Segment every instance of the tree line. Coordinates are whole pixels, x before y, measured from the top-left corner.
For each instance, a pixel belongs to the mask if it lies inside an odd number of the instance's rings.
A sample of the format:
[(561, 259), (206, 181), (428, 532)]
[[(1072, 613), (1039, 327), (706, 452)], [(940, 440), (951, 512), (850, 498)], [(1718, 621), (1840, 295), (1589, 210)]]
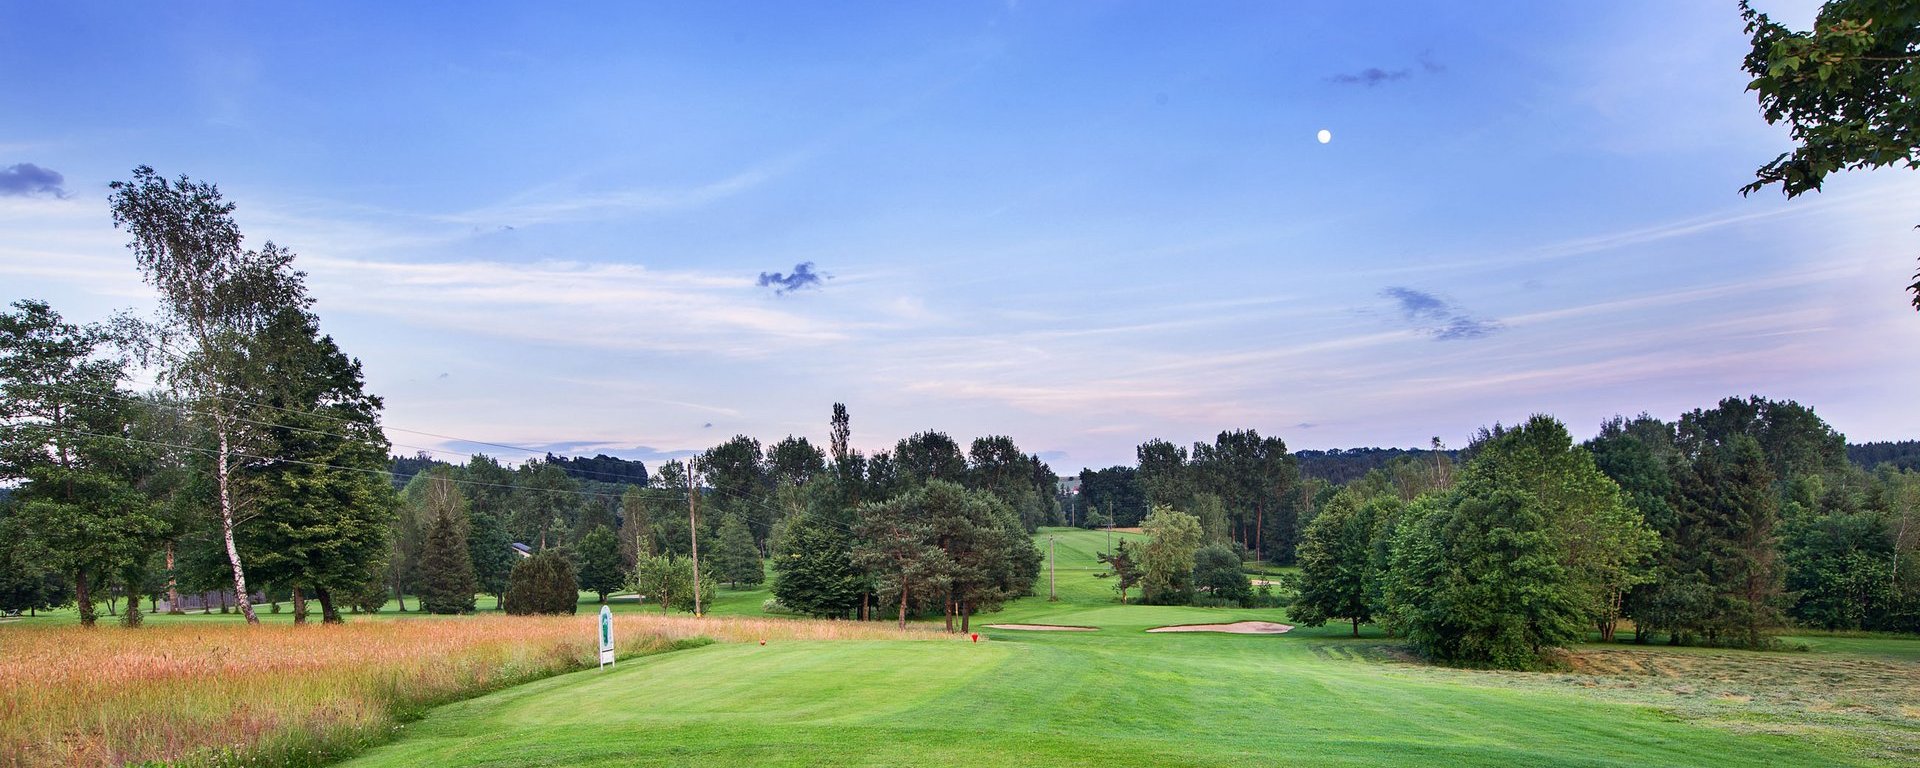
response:
[(1596, 437), (1576, 445), (1559, 421), (1540, 415), (1515, 428), (1482, 430), (1455, 472), (1445, 457), (1394, 462), (1342, 487), (1330, 487), (1302, 528), (1294, 618), (1304, 624), (1376, 622), (1430, 658), (1453, 663), (1529, 668), (1551, 664), (1558, 649), (1592, 638), (1613, 642), (1620, 627), (1631, 626), (1634, 641), (1768, 648), (1781, 628), (1792, 625), (1838, 630), (1920, 631), (1920, 474), (1888, 464), (1869, 470), (1849, 462), (1843, 438), (1804, 405), (1753, 397), (1727, 399), (1669, 422), (1646, 415), (1609, 420)]

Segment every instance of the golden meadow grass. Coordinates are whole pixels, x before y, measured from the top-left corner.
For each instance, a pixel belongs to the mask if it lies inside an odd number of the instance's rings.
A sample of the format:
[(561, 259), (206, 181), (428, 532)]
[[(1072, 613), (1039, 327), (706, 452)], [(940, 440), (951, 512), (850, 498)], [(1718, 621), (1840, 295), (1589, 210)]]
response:
[[(364, 620), (337, 626), (162, 625), (133, 630), (110, 627), (23, 627), (0, 630), (0, 766), (112, 766), (148, 761), (301, 765), (326, 762), (379, 740), (426, 707), (594, 664), (597, 617), (517, 617), (485, 615), (442, 619)], [(864, 639), (932, 639), (952, 636), (924, 631), (901, 631), (881, 623), (620, 614), (616, 618), (618, 652), (624, 656), (656, 652), (703, 637), (723, 642)]]

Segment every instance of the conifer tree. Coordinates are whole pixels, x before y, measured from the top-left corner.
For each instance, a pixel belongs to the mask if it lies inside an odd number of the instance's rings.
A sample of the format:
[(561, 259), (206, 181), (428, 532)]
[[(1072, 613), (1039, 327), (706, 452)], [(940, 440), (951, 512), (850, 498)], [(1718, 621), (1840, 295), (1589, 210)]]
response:
[(421, 607), (426, 612), (440, 614), (469, 613), (474, 610), (474, 595), (478, 590), (467, 540), (467, 518), (464, 500), (452, 481), (448, 467), (436, 467), (425, 474), (426, 480), (424, 515), (427, 519), (427, 529), (420, 557), (419, 594)]
[(759, 551), (754, 545), (751, 531), (738, 514), (729, 512), (724, 518), (719, 530), (718, 539), (709, 560), (716, 580), (726, 582), (736, 587), (743, 585), (758, 585), (764, 581), (764, 569)]

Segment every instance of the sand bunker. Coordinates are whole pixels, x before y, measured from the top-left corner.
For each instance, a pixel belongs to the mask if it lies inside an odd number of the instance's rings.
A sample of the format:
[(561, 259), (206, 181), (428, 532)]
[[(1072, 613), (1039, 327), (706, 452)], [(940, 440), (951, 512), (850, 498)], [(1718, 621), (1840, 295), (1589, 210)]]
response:
[(1284, 624), (1261, 621), (1243, 621), (1234, 623), (1218, 624), (1175, 625), (1153, 628), (1145, 631), (1154, 633), (1169, 632), (1213, 632), (1243, 634), (1278, 634), (1290, 631), (1294, 627)]
[(991, 629), (1037, 631), (1099, 631), (1097, 627), (1031, 624), (991, 624), (985, 626)]

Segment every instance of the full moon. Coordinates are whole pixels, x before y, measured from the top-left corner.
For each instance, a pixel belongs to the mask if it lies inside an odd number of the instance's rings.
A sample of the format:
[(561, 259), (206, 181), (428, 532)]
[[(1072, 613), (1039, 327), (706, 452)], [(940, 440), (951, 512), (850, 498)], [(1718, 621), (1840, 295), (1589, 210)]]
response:
[(1317, 136), (1318, 143), (1326, 144), (1330, 142), (1332, 136), (1330, 130), (1323, 129), (1318, 131)]

